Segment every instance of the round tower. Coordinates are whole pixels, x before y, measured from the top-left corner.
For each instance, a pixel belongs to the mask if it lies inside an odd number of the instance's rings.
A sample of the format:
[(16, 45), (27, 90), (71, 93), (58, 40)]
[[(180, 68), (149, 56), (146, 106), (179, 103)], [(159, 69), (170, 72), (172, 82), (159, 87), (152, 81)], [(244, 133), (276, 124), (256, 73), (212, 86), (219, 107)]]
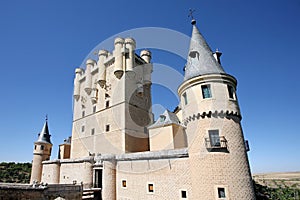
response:
[(193, 191), (193, 199), (230, 199), (249, 200), (255, 198), (244, 138), (240, 122), (241, 116), (235, 91), (236, 91), (237, 82), (235, 78), (225, 72), (220, 64), (219, 60), (215, 59), (214, 55), (207, 43), (196, 27), (196, 20), (192, 21), (193, 28), (189, 52), (185, 69), (184, 82), (179, 86), (178, 93), (181, 99), (182, 116), (183, 122), (186, 127), (190, 160), (191, 180), (193, 187), (198, 189)]
[(34, 142), (34, 146), (33, 157), (31, 175), (30, 184), (31, 184), (36, 181), (39, 182), (41, 181), (42, 173), (42, 162), (50, 159), (52, 147), (52, 144), (50, 139), (51, 135), (49, 133), (48, 125), (48, 121), (46, 117), (46, 120), (42, 130), (38, 135), (38, 137), (37, 141)]

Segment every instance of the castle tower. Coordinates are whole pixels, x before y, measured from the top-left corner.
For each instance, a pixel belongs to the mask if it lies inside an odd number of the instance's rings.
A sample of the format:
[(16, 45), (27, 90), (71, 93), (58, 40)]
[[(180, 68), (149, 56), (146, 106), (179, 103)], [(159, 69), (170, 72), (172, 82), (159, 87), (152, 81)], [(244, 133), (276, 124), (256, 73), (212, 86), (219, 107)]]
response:
[(50, 140), (51, 135), (49, 133), (48, 125), (48, 121), (46, 117), (46, 120), (42, 130), (38, 135), (38, 137), (37, 141), (34, 142), (34, 147), (33, 156), (32, 167), (30, 183), (32, 184), (35, 181), (41, 182), (42, 172), (42, 162), (50, 159), (52, 147), (52, 144)]
[(186, 130), (190, 160), (191, 178), (192, 187), (198, 189), (193, 191), (192, 199), (233, 199), (246, 200), (255, 199), (250, 170), (244, 138), (241, 125), (241, 116), (236, 93), (237, 82), (235, 78), (225, 72), (220, 63), (220, 51), (214, 54), (199, 31), (196, 26), (196, 21), (192, 19), (192, 24), (193, 28), (189, 52), (185, 69), (184, 81), (178, 89), (178, 93), (181, 100), (180, 104), (182, 111), (182, 117)]
[(149, 150), (148, 132), (145, 126), (149, 125), (153, 120), (151, 108), (151, 82), (152, 64), (150, 63), (151, 53), (146, 50), (142, 51), (140, 57), (135, 53), (136, 43), (134, 39), (130, 38), (123, 38), (117, 37), (114, 42), (114, 49), (112, 53), (106, 50), (99, 50), (97, 61), (90, 59), (86, 60), (86, 69), (77, 68), (75, 72), (74, 87), (74, 98), (72, 139), (71, 152), (71, 158), (78, 158), (100, 153), (116, 154), (121, 153), (143, 151)]

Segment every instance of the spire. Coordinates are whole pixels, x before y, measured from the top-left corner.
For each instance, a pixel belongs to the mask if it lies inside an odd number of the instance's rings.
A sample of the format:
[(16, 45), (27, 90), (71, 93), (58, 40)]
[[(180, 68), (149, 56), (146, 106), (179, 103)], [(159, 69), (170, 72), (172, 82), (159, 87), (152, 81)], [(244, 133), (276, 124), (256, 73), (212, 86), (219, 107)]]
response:
[(213, 53), (204, 38), (201, 34), (196, 26), (196, 21), (193, 17), (191, 23), (193, 27), (189, 51), (185, 68), (185, 73), (184, 80), (187, 80), (194, 77), (206, 74), (219, 73), (225, 73), (225, 72), (222, 67), (215, 58), (214, 59)]
[(48, 123), (48, 118), (46, 115), (46, 119), (42, 130), (38, 135), (38, 138), (36, 142), (48, 143), (52, 144), (50, 140), (51, 135), (49, 134)]

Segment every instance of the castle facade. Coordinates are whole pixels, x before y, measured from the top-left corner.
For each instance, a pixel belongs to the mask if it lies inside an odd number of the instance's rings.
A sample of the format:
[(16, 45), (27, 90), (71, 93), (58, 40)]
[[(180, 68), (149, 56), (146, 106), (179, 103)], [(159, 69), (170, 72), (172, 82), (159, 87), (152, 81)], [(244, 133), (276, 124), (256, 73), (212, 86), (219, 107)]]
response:
[(87, 59), (85, 69), (77, 68), (75, 72), (74, 87), (74, 106), (72, 136), (59, 146), (59, 159), (49, 160), (52, 146), (47, 121), (35, 144), (31, 182), (36, 181), (51, 184), (82, 184), (84, 188), (101, 192), (101, 198), (110, 200), (157, 199), (236, 200), (250, 200), (255, 198), (250, 169), (247, 154), (247, 144), (244, 139), (241, 123), (241, 115), (236, 94), (237, 80), (232, 76), (226, 73), (220, 63), (220, 52), (212, 52), (209, 46), (197, 28), (196, 21), (192, 20), (192, 33), (183, 82), (178, 88), (179, 106), (172, 112), (167, 110), (154, 122), (151, 106), (151, 74), (153, 70), (150, 51), (144, 49), (138, 56), (135, 52), (136, 44), (134, 38), (115, 38), (113, 53), (102, 49), (98, 53), (98, 60)]

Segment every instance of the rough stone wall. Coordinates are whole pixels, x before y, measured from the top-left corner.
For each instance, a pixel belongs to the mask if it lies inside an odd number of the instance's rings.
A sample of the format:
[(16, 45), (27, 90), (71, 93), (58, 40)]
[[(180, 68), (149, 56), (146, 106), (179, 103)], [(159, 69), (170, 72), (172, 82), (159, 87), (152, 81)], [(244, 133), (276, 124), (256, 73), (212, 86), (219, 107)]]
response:
[(67, 200), (81, 200), (82, 198), (82, 187), (79, 185), (51, 185), (40, 187), (38, 186), (34, 188), (32, 185), (16, 184), (1, 184), (0, 182), (0, 199), (3, 200), (54, 200), (59, 197), (60, 197)]
[[(118, 161), (117, 168), (116, 186), (117, 190), (117, 200), (134, 199), (181, 199), (181, 189), (187, 192), (188, 200), (192, 192), (192, 189), (190, 181), (190, 174), (188, 158), (181, 158), (179, 159), (170, 159), (148, 160), (120, 161)], [(153, 184), (154, 188), (154, 193), (148, 192), (148, 184)], [(122, 182), (124, 179), (126, 182), (126, 188), (122, 187)]]

